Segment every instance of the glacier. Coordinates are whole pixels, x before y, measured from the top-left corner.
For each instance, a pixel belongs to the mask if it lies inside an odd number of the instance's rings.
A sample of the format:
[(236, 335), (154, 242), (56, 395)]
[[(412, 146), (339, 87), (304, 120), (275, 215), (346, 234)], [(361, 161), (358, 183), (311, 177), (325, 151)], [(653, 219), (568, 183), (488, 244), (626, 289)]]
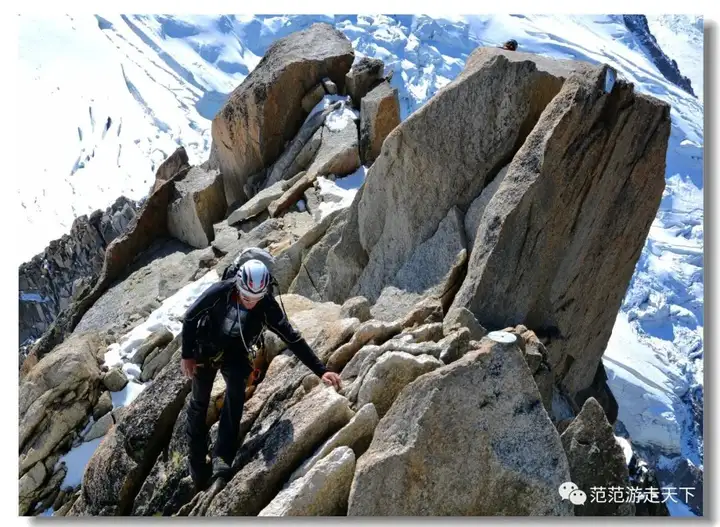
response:
[(28, 161), (16, 188), (23, 215), (16, 251), (18, 264), (31, 258), (50, 242), (68, 232), (75, 217), (109, 205), (121, 194), (137, 201), (145, 196), (159, 164), (181, 144), (194, 165), (203, 162), (209, 154), (211, 120), (230, 92), (242, 82), (274, 40), (319, 21), (328, 22), (348, 36), (358, 56), (380, 57), (394, 74), (392, 84), (399, 92), (403, 120), (460, 73), (468, 56), (479, 45), (499, 45), (510, 37), (519, 41), (519, 50), (554, 57), (607, 63), (638, 90), (670, 103), (672, 127), (667, 157), (665, 193), (629, 287), (603, 359), (610, 386), (620, 405), (619, 420), (628, 432), (633, 448), (665, 468), (662, 484), (678, 486), (672, 475), (679, 462), (703, 468), (704, 241), (703, 220), (703, 18), (683, 15), (648, 16), (648, 25), (661, 49), (691, 81), (696, 98), (666, 79), (619, 15), (475, 15), (438, 18), (408, 15), (199, 15), (189, 16), (123, 15), (23, 16), (19, 17), (19, 66), (16, 81), (24, 118), (17, 125), (19, 140), (17, 156)]

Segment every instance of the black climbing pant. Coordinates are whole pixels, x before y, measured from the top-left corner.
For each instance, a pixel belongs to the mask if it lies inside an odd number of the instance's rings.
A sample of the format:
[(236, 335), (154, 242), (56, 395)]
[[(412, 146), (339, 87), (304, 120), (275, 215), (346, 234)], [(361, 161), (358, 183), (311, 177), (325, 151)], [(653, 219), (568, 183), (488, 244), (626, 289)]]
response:
[[(208, 428), (206, 422), (212, 387), (218, 370), (208, 365), (197, 368), (192, 382), (192, 394), (188, 409), (186, 431), (189, 444), (189, 466), (192, 479), (196, 484), (208, 482), (212, 470), (206, 461), (208, 450)], [(240, 426), (245, 398), (245, 391), (249, 368), (240, 363), (220, 364), (220, 369), (226, 384), (226, 393), (219, 421), (218, 436), (211, 456), (222, 458), (228, 465), (232, 465), (238, 447)]]

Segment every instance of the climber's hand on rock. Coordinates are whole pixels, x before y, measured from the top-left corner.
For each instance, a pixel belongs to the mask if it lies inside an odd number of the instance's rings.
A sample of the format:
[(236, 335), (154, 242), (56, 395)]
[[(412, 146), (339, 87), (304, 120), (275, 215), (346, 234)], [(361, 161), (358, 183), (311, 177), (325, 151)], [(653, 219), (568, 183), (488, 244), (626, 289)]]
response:
[(332, 372), (325, 372), (322, 377), (323, 382), (327, 385), (331, 385), (337, 390), (339, 390), (341, 386), (341, 380), (340, 376), (336, 373)]

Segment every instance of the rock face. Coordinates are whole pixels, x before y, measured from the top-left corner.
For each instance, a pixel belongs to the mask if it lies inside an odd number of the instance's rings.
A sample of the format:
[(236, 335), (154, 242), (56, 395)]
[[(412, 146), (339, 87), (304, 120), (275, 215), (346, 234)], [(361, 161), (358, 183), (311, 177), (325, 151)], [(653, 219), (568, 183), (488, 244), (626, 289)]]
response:
[(151, 353), (147, 357), (143, 363), (140, 378), (141, 382), (146, 382), (154, 378), (165, 366), (171, 359), (180, 346), (181, 340), (179, 336), (163, 348), (157, 348)]
[(131, 359), (131, 362), (142, 366), (148, 356), (154, 349), (164, 347), (173, 340), (173, 333), (163, 326), (149, 335), (138, 348)]
[(207, 515), (256, 515), (269, 504), (280, 489), (284, 474), (310, 453), (324, 440), (348, 422), (353, 413), (350, 409), (346, 399), (339, 395), (331, 388), (324, 387), (313, 391), (285, 412), (282, 417), (263, 434), (262, 446), (214, 499), (208, 508)]
[(226, 200), (228, 204), (247, 199), (243, 187), (249, 176), (272, 164), (282, 152), (285, 142), (291, 140), (298, 131), (306, 114), (301, 105), (304, 95), (327, 76), (340, 87), (344, 87), (344, 78), (355, 58), (351, 43), (343, 34), (327, 24), (313, 24), (308, 29), (294, 33), (273, 43), (257, 66), (233, 92), (212, 123), (213, 146), (216, 150), (216, 160), (224, 179)]
[[(278, 281), (282, 293), (288, 292), (289, 288), (301, 269), (303, 254), (319, 240), (325, 233), (335, 217), (340, 213), (340, 209), (332, 212), (316, 224), (289, 246), (276, 254), (275, 277)], [(352, 318), (351, 315), (345, 318)]]
[(487, 330), (480, 325), (475, 317), (470, 311), (465, 308), (454, 308), (447, 313), (443, 320), (443, 331), (446, 335), (455, 330), (461, 327), (469, 328), (471, 340), (479, 341), (487, 334)]
[(290, 483), (306, 475), (312, 468), (329, 454), (339, 448), (344, 447), (350, 447), (355, 454), (356, 458), (360, 456), (367, 450), (379, 420), (379, 416), (373, 404), (369, 403), (359, 409), (349, 422), (329, 439), (289, 477)]
[(166, 516), (176, 513), (180, 507), (189, 501), (192, 493), (187, 459), (188, 451), (188, 443), (186, 435), (186, 426), (187, 412), (190, 396), (187, 394), (185, 404), (176, 420), (168, 446), (159, 455), (152, 469), (143, 483), (133, 504), (132, 515), (137, 516), (149, 516), (161, 514)]
[(384, 67), (383, 60), (363, 57), (354, 64), (352, 68), (346, 75), (345, 82), (346, 92), (351, 98), (355, 107), (361, 107), (361, 101), (374, 85), (381, 81), (383, 77)]
[[(562, 501), (556, 489), (570, 477), (568, 464), (558, 435), (540, 401), (539, 395), (517, 344), (503, 344), (485, 338), (480, 349), (470, 352), (455, 363), (419, 377), (402, 391), (390, 410), (380, 422), (368, 451), (358, 460), (349, 500), (348, 515), (372, 516), (433, 515), (572, 515), (571, 505)], [(463, 492), (457, 492), (456, 481), (463, 481)]]
[(264, 182), (264, 190), (283, 180), (288, 180), (295, 176), (298, 172), (306, 170), (314, 158), (322, 142), (322, 135), (316, 133), (323, 125), (328, 115), (341, 108), (343, 102), (339, 101), (310, 116), (302, 126), (293, 140), (273, 165), (267, 171), (267, 176)]
[(358, 318), (360, 322), (365, 322), (371, 318), (370, 306), (367, 300), (363, 297), (354, 297), (349, 299), (343, 304), (341, 313), (344, 317), (351, 318)]
[(97, 403), (93, 409), (93, 418), (97, 420), (108, 413), (112, 411), (113, 407), (112, 400), (109, 391), (104, 391), (100, 397)]
[(505, 166), (492, 180), (483, 190), (479, 196), (474, 200), (468, 209), (465, 218), (465, 230), (469, 249), (473, 248), (475, 240), (475, 236), (481, 219), (490, 200), (494, 195), (507, 174), (508, 166)]
[(19, 394), (19, 443), (20, 451), (19, 468), (21, 476), (37, 463), (45, 460), (65, 441), (68, 434), (82, 426), (99, 398), (101, 373), (96, 356), (96, 352), (101, 343), (95, 334), (76, 335), (38, 363), (20, 383)]
[(355, 455), (352, 449), (343, 446), (334, 450), (326, 457), (317, 463), (306, 475), (292, 483), (290, 487), (280, 492), (267, 507), (265, 507), (257, 516), (332, 516), (345, 515), (348, 497), (355, 467)]
[[(506, 165), (508, 171), (480, 215), (465, 279), (451, 306), (468, 308), (483, 327), (493, 330), (520, 323), (537, 332), (555, 336), (547, 345), (554, 378), (572, 395), (590, 385), (663, 191), (665, 159), (670, 123), (667, 104), (633, 92), (633, 87), (618, 80), (607, 93), (608, 67), (481, 47), (470, 56), (462, 73), (386, 137), (385, 144), (348, 212), (332, 226), (305, 259), (314, 265), (310, 287), (297, 288), (338, 304), (355, 295), (363, 295), (373, 304), (422, 243), (431, 238), (453, 206), (465, 211)], [(602, 138), (595, 137), (595, 130), (602, 130)]]
[[(591, 397), (586, 400), (581, 411), (560, 437), (570, 465), (571, 480), (590, 497), (592, 487), (620, 487), (624, 492), (629, 486), (629, 471), (623, 450), (614, 437), (613, 430), (597, 400)], [(635, 516), (635, 503), (625, 502), (625, 495), (622, 501), (608, 500), (604, 503), (589, 499), (583, 506), (575, 506), (575, 515), (590, 516)]]
[(133, 501), (146, 477), (152, 468), (160, 451), (168, 444), (175, 422), (190, 389), (190, 381), (182, 376), (179, 365), (180, 357), (179, 351), (154, 382), (140, 394), (136, 400), (126, 409), (119, 424), (112, 428), (88, 463), (84, 474), (80, 504), (76, 503), (68, 515), (126, 515), (130, 513)]
[(302, 176), (278, 198), (268, 205), (268, 212), (271, 218), (277, 217), (287, 209), (296, 203), (303, 195), (306, 190), (312, 186), (316, 176), (305, 172), (301, 172)]
[(448, 286), (445, 279), (449, 275), (457, 260), (465, 258), (466, 241), (464, 231), (462, 214), (457, 208), (453, 207), (439, 225), (435, 233), (426, 241), (418, 246), (380, 295), (370, 312), (375, 318), (383, 320), (393, 320), (402, 316), (413, 308), (415, 304), (423, 298), (431, 296), (438, 298), (442, 297)]
[(84, 293), (60, 313), (49, 329), (33, 345), (21, 368), (21, 377), (25, 375), (41, 358), (64, 340), (76, 327), (88, 310), (119, 277), (126, 273), (140, 253), (147, 250), (160, 238), (167, 235), (167, 213), (175, 178), (184, 173), (180, 171), (168, 180), (163, 182), (147, 199), (128, 227), (126, 232), (112, 241), (106, 249), (101, 272), (92, 289)]
[(310, 113), (317, 104), (322, 100), (325, 95), (325, 89), (322, 83), (318, 83), (316, 86), (306, 93), (301, 102), (302, 108), (306, 113)]
[(95, 422), (90, 429), (84, 438), (84, 441), (91, 441), (94, 439), (104, 436), (110, 429), (114, 425), (114, 421), (112, 413), (107, 413)]
[(258, 193), (238, 209), (231, 213), (228, 217), (227, 221), (229, 225), (235, 224), (257, 215), (265, 211), (270, 203), (279, 198), (284, 194), (288, 187), (286, 181), (278, 181), (278, 182), (263, 190)]
[(46, 478), (47, 474), (45, 466), (42, 462), (38, 462), (27, 472), (20, 478), (19, 485), (19, 500), (20, 514), (26, 514), (29, 510), (33, 501), (37, 499), (37, 491), (42, 485)]
[(591, 385), (587, 388), (578, 392), (575, 398), (577, 404), (581, 407), (588, 398), (592, 397), (601, 405), (610, 424), (614, 425), (617, 419), (619, 410), (618, 403), (609, 387), (607, 383), (607, 374), (602, 361), (598, 364), (596, 372)]
[(320, 298), (340, 303), (350, 296), (361, 294), (374, 303), (381, 292), (416, 249), (436, 232), (440, 223), (454, 206), (464, 211), (522, 143), (546, 105), (559, 91), (566, 76), (575, 68), (588, 68), (582, 63), (545, 60), (535, 55), (505, 52), (491, 48), (474, 51), (461, 74), (397, 127), (385, 139), (382, 155), (375, 161), (342, 226), (321, 265), (316, 270), (315, 284), (321, 284)]
[(435, 370), (443, 365), (439, 360), (429, 355), (414, 356), (404, 352), (390, 352), (382, 355), (365, 376), (357, 397), (358, 407), (371, 403), (376, 407), (379, 416), (383, 417), (392, 405), (396, 397), (406, 385), (421, 375)]
[(129, 225), (137, 213), (138, 204), (124, 197), (120, 197), (105, 211), (98, 210), (89, 216), (80, 216), (74, 221), (69, 233), (58, 240), (52, 241), (46, 249), (28, 262), (21, 265), (19, 271), (19, 338), (21, 343), (28, 339), (40, 337), (50, 326), (60, 312), (68, 307), (71, 302), (90, 288), (101, 272), (106, 248), (116, 238), (127, 231)]
[(122, 390), (128, 383), (128, 379), (126, 375), (122, 370), (118, 369), (112, 369), (104, 375), (102, 379), (103, 384), (109, 391), (113, 392), (117, 392)]
[(360, 146), (360, 154), (363, 165), (370, 166), (380, 154), (382, 144), (391, 131), (400, 124), (400, 109), (397, 89), (391, 87), (388, 82), (382, 82), (362, 99), (361, 103)]
[(666, 149), (670, 129), (669, 106), (633, 91), (632, 86), (617, 81), (610, 93), (603, 92), (607, 68), (599, 67), (567, 79), (560, 93), (554, 98), (510, 164), (504, 180), (488, 204), (477, 229), (475, 247), (470, 259), (467, 278), (452, 305), (470, 308), (484, 327), (495, 328), (519, 322), (535, 330), (554, 329), (558, 337), (547, 346), (554, 375), (571, 394), (591, 385), (626, 290), (663, 193)]
[(155, 182), (153, 186), (152, 191), (156, 190), (163, 182), (172, 179), (179, 171), (186, 171), (190, 169), (189, 159), (185, 148), (181, 146), (162, 163), (156, 172), (155, 177)]
[(223, 177), (218, 170), (205, 171), (201, 168), (194, 167), (181, 179), (176, 180), (175, 189), (172, 200), (168, 208), (168, 230), (170, 234), (194, 247), (199, 248), (207, 247), (214, 238), (213, 224), (223, 220), (227, 208), (222, 181)]
[(328, 175), (343, 176), (353, 173), (361, 164), (358, 148), (359, 144), (357, 127), (354, 121), (348, 120), (341, 124), (325, 125), (315, 133), (321, 143), (319, 148), (306, 172), (316, 177)]
[(173, 238), (161, 238), (138, 256), (129, 268), (125, 269), (122, 278), (111, 284), (87, 310), (75, 327), (75, 331), (90, 331), (111, 332), (119, 336), (130, 330), (136, 323), (140, 323), (165, 300), (190, 282), (196, 280), (209, 271), (207, 266), (214, 264), (216, 260), (213, 250), (209, 248), (192, 251), (189, 246)]
[[(361, 270), (361, 265), (356, 261), (362, 258), (362, 253), (354, 253), (349, 257), (341, 261), (337, 258), (333, 259), (335, 246), (340, 240), (351, 213), (351, 209), (343, 209), (333, 220), (324, 236), (313, 246), (303, 258), (300, 270), (290, 286), (288, 292), (302, 295), (318, 301), (330, 298), (337, 298), (339, 303), (343, 303), (347, 296), (342, 293), (352, 287), (352, 277), (357, 275)], [(361, 187), (356, 194), (355, 201), (359, 199), (364, 187)], [(329, 269), (333, 270), (333, 279), (331, 282)]]

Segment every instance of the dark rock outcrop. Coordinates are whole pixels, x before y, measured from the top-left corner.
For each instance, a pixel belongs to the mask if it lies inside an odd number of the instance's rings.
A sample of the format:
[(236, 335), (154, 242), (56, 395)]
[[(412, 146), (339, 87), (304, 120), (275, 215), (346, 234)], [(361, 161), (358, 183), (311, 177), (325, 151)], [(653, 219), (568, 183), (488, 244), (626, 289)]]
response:
[(696, 96), (692, 87), (690, 79), (682, 75), (676, 61), (665, 54), (657, 42), (656, 38), (652, 35), (645, 15), (623, 15), (622, 18), (625, 25), (638, 40), (660, 72), (665, 78), (691, 95)]
[(601, 405), (610, 424), (614, 425), (618, 416), (618, 403), (607, 383), (607, 374), (604, 365), (600, 361), (591, 385), (587, 388), (577, 393), (575, 397), (575, 402), (580, 408), (588, 398), (592, 397)]
[(611, 426), (600, 404), (592, 396), (584, 404), (580, 413), (564, 431), (561, 438), (570, 466), (571, 481), (589, 497), (585, 504), (575, 506), (575, 515), (588, 516), (635, 516), (635, 505), (623, 496), (622, 500), (591, 500), (591, 488), (621, 488), (623, 492), (629, 487), (629, 474), (624, 452), (616, 440)]
[(120, 197), (105, 211), (97, 210), (89, 216), (80, 216), (73, 223), (70, 233), (57, 240), (53, 240), (45, 250), (19, 267), (19, 343), (40, 337), (52, 324), (60, 312), (89, 290), (97, 279), (102, 269), (106, 248), (114, 240), (126, 232), (137, 213), (138, 204), (124, 197)]
[(184, 171), (180, 171), (159, 186), (146, 200), (139, 211), (128, 226), (126, 232), (112, 241), (106, 249), (101, 270), (98, 278), (91, 290), (84, 293), (59, 314), (48, 330), (33, 344), (27, 357), (22, 363), (20, 375), (24, 376), (39, 360), (61, 342), (73, 331), (89, 308), (103, 295), (110, 285), (124, 274), (139, 254), (148, 249), (158, 239), (168, 235), (167, 224), (168, 205), (174, 188), (174, 180), (182, 175)]
[(155, 181), (151, 192), (155, 191), (163, 182), (172, 179), (179, 171), (186, 171), (190, 169), (189, 159), (185, 148), (181, 146), (162, 163), (156, 172), (155, 177)]

